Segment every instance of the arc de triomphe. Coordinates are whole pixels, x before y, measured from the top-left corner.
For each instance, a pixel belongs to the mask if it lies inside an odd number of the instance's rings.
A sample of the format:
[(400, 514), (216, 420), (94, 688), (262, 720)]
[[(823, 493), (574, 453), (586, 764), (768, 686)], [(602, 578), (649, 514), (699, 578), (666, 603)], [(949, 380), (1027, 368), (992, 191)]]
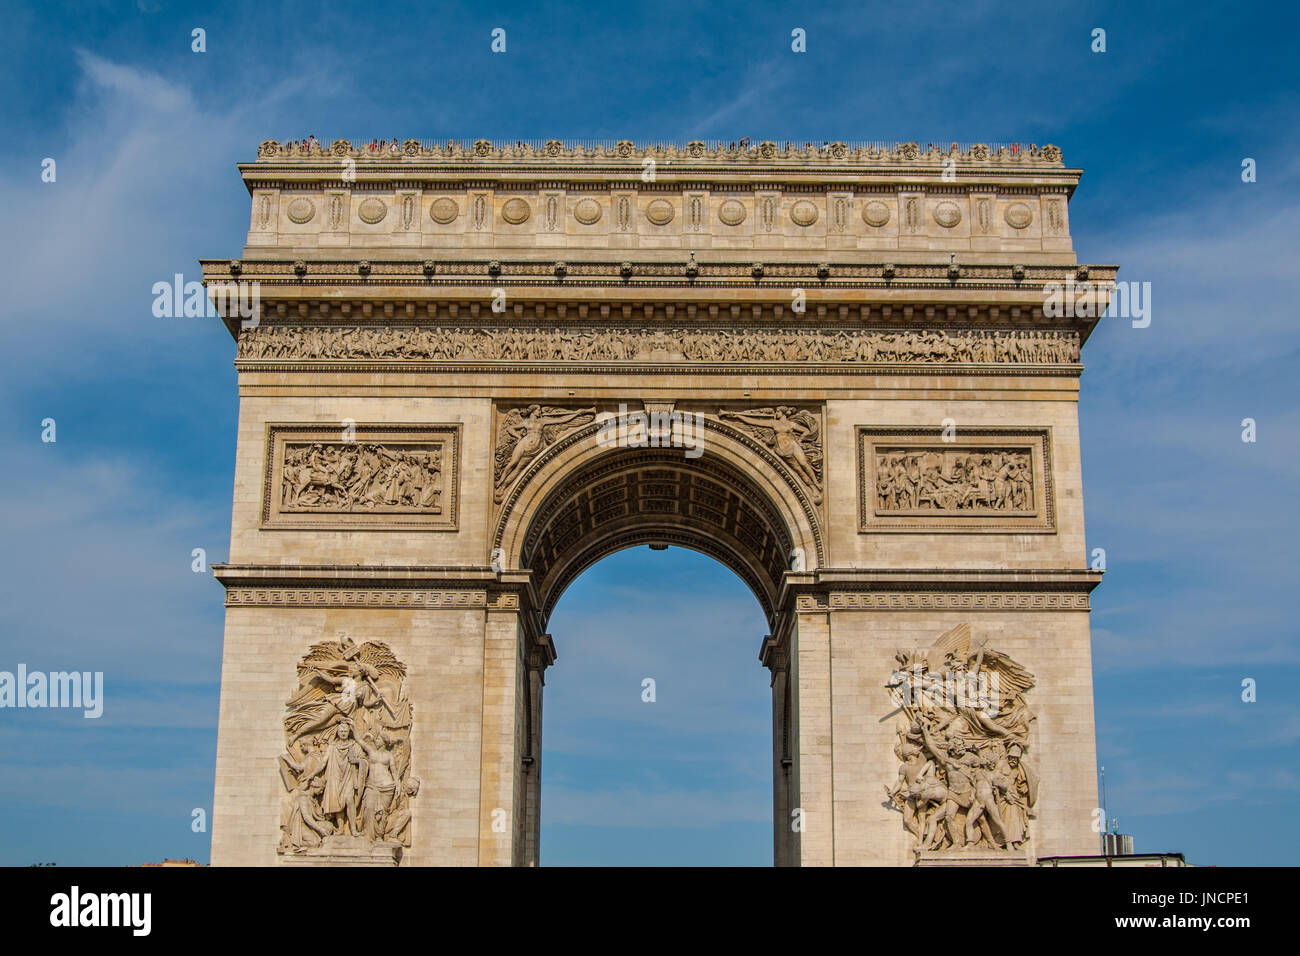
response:
[(543, 679), (556, 657), (547, 619), (566, 586), (599, 558), (631, 545), (686, 546), (717, 558), (751, 587), (769, 622), (758, 656), (772, 674), (775, 860), (784, 865), (1024, 863), (1043, 856), (1093, 853), (1096, 795), (1088, 594), (1101, 578), (1086, 566), (1077, 411), (1081, 347), (1097, 319), (1043, 308), (1059, 284), (1112, 284), (1116, 267), (1077, 265), (1066, 210), (1079, 176), (1055, 148), (737, 145), (420, 144), (264, 144), (241, 170), (253, 207), (242, 257), (202, 261), (209, 294), (234, 282), (257, 308), (227, 311), (240, 392), (230, 563), (216, 567), (227, 606), (212, 838), (213, 864), (529, 865), (538, 862)]

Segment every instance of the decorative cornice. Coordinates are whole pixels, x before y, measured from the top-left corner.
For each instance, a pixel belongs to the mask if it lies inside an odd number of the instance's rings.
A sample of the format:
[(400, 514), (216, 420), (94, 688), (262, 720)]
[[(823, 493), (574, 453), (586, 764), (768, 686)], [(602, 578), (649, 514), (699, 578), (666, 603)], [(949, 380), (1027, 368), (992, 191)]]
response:
[(1024, 610), (1028, 611), (1089, 610), (1089, 594), (1102, 580), (1102, 572), (1079, 569), (877, 569), (823, 568), (805, 572), (786, 572), (777, 606), (805, 611), (846, 610)]
[[(553, 262), (459, 260), (369, 260), (363, 276), (359, 260), (202, 260), (205, 284), (213, 297), (231, 281), (256, 288), (259, 320), (266, 325), (349, 326), (494, 323), (532, 320), (568, 325), (620, 323), (647, 326), (681, 323), (736, 323), (747, 327), (815, 321), (828, 327), (929, 328), (1015, 327), (1077, 330), (1084, 342), (1099, 318), (1047, 317), (1043, 308), (1053, 284), (1074, 282), (1081, 295), (1085, 277), (1097, 291), (1097, 311), (1105, 311), (1118, 266), (1028, 266), (991, 263), (959, 264), (955, 280), (947, 263), (779, 263), (765, 267), (761, 280), (752, 278), (753, 263), (573, 262), (563, 280), (556, 276)], [(498, 289), (508, 292), (505, 312), (491, 311)], [(241, 317), (234, 313), (222, 319), (236, 338)], [(804, 291), (803, 310), (794, 311), (791, 290)], [(737, 289), (745, 289), (744, 302), (736, 298)]]
[(797, 587), (813, 586), (828, 590), (909, 590), (976, 586), (993, 589), (1006, 587), (1029, 590), (1056, 589), (1090, 591), (1102, 582), (1103, 572), (1073, 568), (1040, 569), (974, 568), (873, 568), (825, 567), (805, 572), (790, 572), (788, 579)]
[[(739, 362), (735, 364), (667, 362), (661, 364), (585, 362), (577, 372), (604, 375), (750, 375), (840, 376), (847, 375), (1025, 377), (1080, 377), (1085, 366), (1079, 364), (1049, 364), (1035, 365), (954, 363), (950, 364), (888, 363), (834, 364), (809, 362), (789, 363), (767, 363)], [(429, 375), (468, 374), (512, 375), (575, 374), (574, 362), (479, 362), (387, 361), (235, 360), (236, 371), (311, 374), (322, 372), (359, 373), (392, 373)]]
[[(1041, 298), (1045, 283), (1082, 282), (1084, 275), (1103, 289), (1117, 278), (1118, 265), (1017, 264), (963, 261), (956, 264), (959, 273), (953, 278), (950, 262), (780, 262), (764, 264), (761, 277), (755, 278), (753, 260), (697, 261), (684, 256), (680, 262), (564, 259), (564, 277), (557, 276), (558, 259), (397, 258), (311, 258), (199, 259), (206, 283), (237, 280), (307, 288), (313, 285), (414, 286), (440, 290), (450, 286), (556, 286), (568, 288), (608, 286), (646, 289), (656, 287), (729, 288), (737, 286), (785, 292), (792, 286), (815, 290), (876, 288), (892, 290), (933, 287), (1022, 290)], [(368, 267), (363, 277), (360, 266), (363, 260)]]
[[(256, 564), (214, 564), (213, 569), (215, 578), (227, 587), (248, 586), (277, 587), (382, 588), (439, 589), (484, 588), (502, 583), (506, 578), (488, 566), (360, 565)], [(526, 582), (529, 572), (511, 572), (510, 583), (521, 584)]]
[(289, 607), (425, 608), (476, 608), (527, 611), (536, 606), (531, 571), (497, 571), (487, 567), (423, 566), (253, 565), (213, 564), (214, 577), (226, 587), (226, 607), (282, 606)]

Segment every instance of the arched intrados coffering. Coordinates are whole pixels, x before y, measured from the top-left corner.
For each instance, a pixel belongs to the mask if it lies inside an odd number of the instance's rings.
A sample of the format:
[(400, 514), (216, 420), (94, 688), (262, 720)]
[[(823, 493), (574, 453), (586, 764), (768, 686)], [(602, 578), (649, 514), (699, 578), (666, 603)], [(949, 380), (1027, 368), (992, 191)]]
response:
[(712, 556), (735, 572), (753, 591), (769, 620), (773, 619), (779, 588), (797, 544), (780, 507), (740, 469), (716, 455), (690, 460), (678, 449), (609, 450), (571, 470), (544, 496), (527, 523), (518, 556), (519, 567), (532, 569), (544, 620), (548, 618), (561, 594), (585, 569), (611, 553), (639, 544), (681, 546)]

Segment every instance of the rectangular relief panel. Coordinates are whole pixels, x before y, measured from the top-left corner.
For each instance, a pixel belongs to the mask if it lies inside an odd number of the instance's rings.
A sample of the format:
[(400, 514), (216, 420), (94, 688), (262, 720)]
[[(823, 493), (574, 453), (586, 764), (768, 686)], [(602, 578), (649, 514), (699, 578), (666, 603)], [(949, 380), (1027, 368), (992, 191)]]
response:
[(956, 428), (946, 437), (943, 428), (858, 426), (859, 532), (969, 532), (1056, 533), (1050, 428)]
[(460, 425), (370, 424), (274, 424), (267, 424), (264, 485), (260, 527), (265, 530), (457, 530)]

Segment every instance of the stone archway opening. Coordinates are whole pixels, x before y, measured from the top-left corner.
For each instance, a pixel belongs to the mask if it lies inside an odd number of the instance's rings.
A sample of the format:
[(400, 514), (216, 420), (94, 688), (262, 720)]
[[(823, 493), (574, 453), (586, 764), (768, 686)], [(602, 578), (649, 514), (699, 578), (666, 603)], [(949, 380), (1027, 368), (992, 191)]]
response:
[(531, 612), (523, 612), (524, 644), (535, 648), (528, 682), (520, 685), (527, 778), (520, 797), (525, 859), (537, 862), (541, 829), (542, 675), (557, 653), (550, 631), (551, 616), (563, 594), (586, 570), (616, 552), (639, 546), (681, 548), (709, 556), (738, 576), (759, 604), (766, 633), (754, 633), (750, 661), (770, 668), (773, 841), (776, 862), (785, 862), (798, 840), (786, 836), (786, 815), (793, 802), (797, 701), (787, 680), (784, 658), (773, 652), (774, 636), (787, 633), (791, 623), (785, 587), (790, 570), (803, 570), (808, 551), (818, 554), (816, 527), (805, 519), (807, 502), (781, 473), (725, 430), (718, 430), (704, 455), (692, 459), (679, 448), (601, 449), (594, 440), (594, 432), (538, 458), (506, 504), (499, 527), (503, 551), (513, 569), (528, 576)]
[(747, 585), (715, 558), (686, 547), (651, 548), (642, 543), (605, 556), (578, 575), (557, 603), (549, 625), (563, 659), (546, 673), (538, 863), (542, 865), (763, 866), (772, 864), (771, 707), (768, 675), (754, 654), (767, 627), (763, 610)]

